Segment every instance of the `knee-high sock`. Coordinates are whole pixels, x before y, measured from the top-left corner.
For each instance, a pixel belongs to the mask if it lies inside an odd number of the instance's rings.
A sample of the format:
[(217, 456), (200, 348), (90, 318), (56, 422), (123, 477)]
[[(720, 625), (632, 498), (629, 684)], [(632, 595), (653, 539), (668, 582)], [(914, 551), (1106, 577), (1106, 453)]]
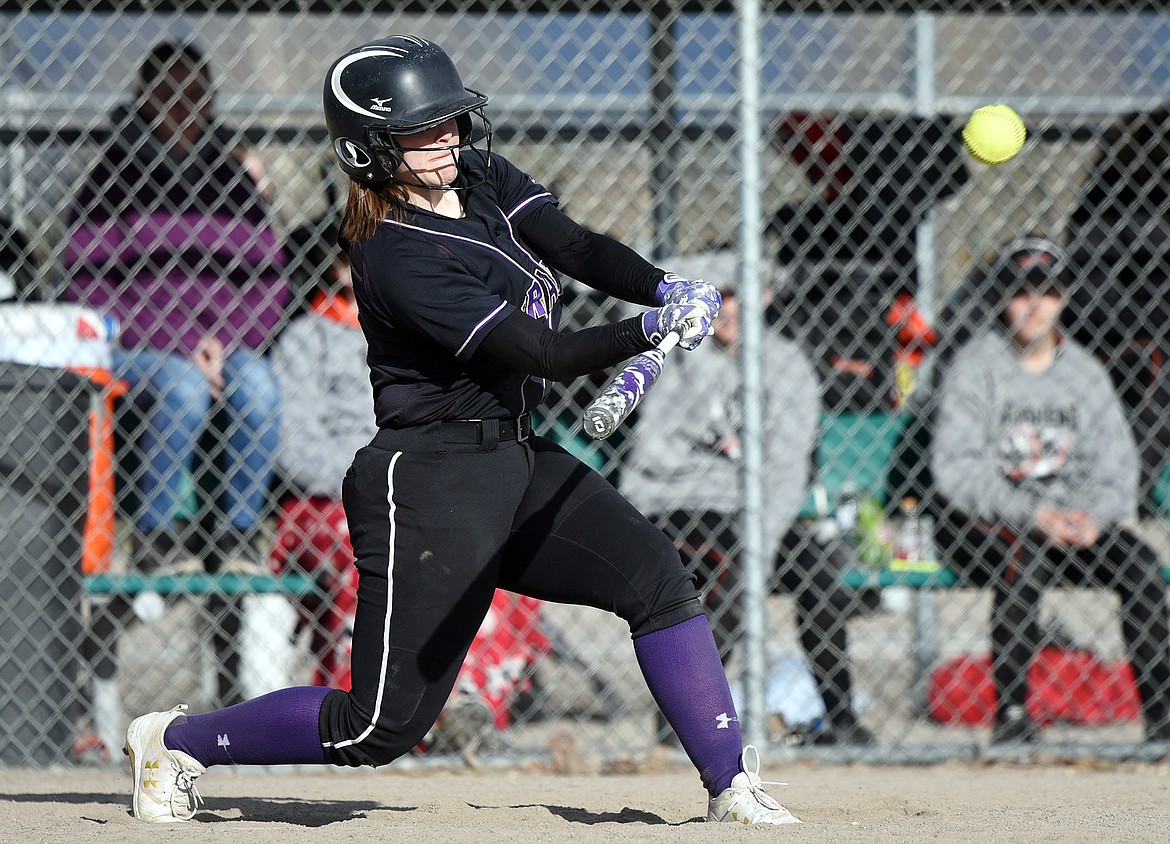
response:
[(166, 728), (163, 744), (169, 749), (183, 751), (205, 766), (220, 764), (323, 764), (328, 761), (320, 740), (319, 715), (323, 699), (332, 690), (326, 687), (304, 686), (279, 690), (227, 708), (200, 715), (180, 716)]
[(709, 793), (715, 795), (729, 786), (733, 777), (741, 771), (742, 738), (738, 718), (710, 625), (705, 616), (700, 615), (668, 628), (639, 637), (633, 642), (638, 662), (654, 699), (677, 734), (686, 753), (698, 770)]

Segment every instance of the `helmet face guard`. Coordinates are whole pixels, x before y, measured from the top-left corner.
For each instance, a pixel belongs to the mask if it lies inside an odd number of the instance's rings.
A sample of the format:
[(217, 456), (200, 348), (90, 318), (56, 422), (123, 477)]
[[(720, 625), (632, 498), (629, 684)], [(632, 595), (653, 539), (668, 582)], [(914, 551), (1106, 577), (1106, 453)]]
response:
[(334, 61), (327, 74), (323, 94), (324, 112), (334, 152), (343, 171), (354, 180), (371, 185), (391, 180), (403, 161), (404, 150), (396, 136), (417, 134), (456, 117), (460, 136), (458, 148), (468, 147), (484, 139), (490, 152), (491, 126), (483, 110), (489, 98), (464, 86), (450, 57), (436, 44), (411, 36), (396, 35), (358, 47)]
[[(407, 165), (407, 170), (414, 176), (414, 180), (399, 178), (395, 173), (405, 162), (405, 153), (423, 149), (402, 144), (402, 133), (394, 132), (384, 124), (368, 127), (366, 136), (368, 148), (389, 166), (393, 165), (389, 180), (401, 184), (426, 187), (438, 190), (461, 190), (482, 182), (482, 178), (475, 180), (473, 184), (468, 183), (437, 186), (425, 185), (421, 177)], [(430, 151), (448, 149), (456, 160), (464, 149), (480, 149), (476, 144), (483, 143), (485, 163), (491, 151), (492, 125), (481, 107), (455, 117), (458, 130), (458, 141), (448, 147), (426, 147)], [(415, 131), (423, 132), (435, 126), (428, 126)], [(452, 118), (447, 118), (433, 125), (440, 125)]]

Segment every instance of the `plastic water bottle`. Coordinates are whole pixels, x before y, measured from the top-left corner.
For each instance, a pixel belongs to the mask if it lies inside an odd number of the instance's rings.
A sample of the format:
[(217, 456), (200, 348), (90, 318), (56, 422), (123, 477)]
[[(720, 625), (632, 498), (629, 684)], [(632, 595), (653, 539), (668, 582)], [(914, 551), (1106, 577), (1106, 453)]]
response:
[(859, 500), (857, 488), (851, 482), (843, 485), (835, 511), (838, 533), (847, 544), (856, 545), (858, 536), (857, 531), (858, 522)]
[(928, 572), (938, 571), (939, 563), (933, 537), (933, 523), (931, 519), (920, 515), (918, 500), (909, 496), (901, 501), (902, 522), (896, 537), (894, 559), (891, 567), (905, 571)]
[(823, 483), (817, 482), (812, 489), (812, 495), (816, 516), (814, 524), (814, 537), (817, 543), (826, 548), (835, 541), (839, 535), (839, 527), (834, 515), (830, 514), (829, 509), (826, 490)]
[(917, 563), (925, 560), (925, 545), (919, 515), (918, 502), (916, 498), (909, 497), (902, 499), (900, 506), (902, 521), (897, 537), (894, 557), (909, 563)]
[(857, 531), (858, 537), (858, 557), (864, 566), (877, 570), (888, 568), (891, 560), (894, 544), (881, 502), (871, 493), (867, 493), (859, 502)]

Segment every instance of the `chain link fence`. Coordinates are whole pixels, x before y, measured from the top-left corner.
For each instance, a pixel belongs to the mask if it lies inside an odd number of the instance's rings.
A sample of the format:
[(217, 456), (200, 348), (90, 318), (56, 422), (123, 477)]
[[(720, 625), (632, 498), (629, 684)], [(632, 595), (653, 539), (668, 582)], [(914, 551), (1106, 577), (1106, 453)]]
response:
[[(733, 7), (718, 3), (416, 4), (391, 15), (342, 3), (169, 5), (17, 3), (0, 4), (0, 299), (0, 611), (5, 765), (111, 762), (128, 715), (187, 701), (198, 712), (293, 683), (343, 683), (352, 585), (343, 513), (298, 473), (347, 464), (355, 435), (343, 411), (321, 414), (321, 395), (368, 397), (368, 382), (321, 385), (331, 352), (360, 342), (328, 298), (340, 278), (329, 242), (346, 188), (330, 157), (319, 104), (324, 70), (344, 49), (396, 31), (419, 34), (445, 46), (468, 84), (489, 94), (495, 146), (554, 192), (575, 219), (616, 236), (668, 270), (709, 272), (733, 299), (746, 237), (760, 237), (766, 303), (745, 313), (762, 321), (766, 417), (760, 450), (768, 547), (764, 676), (748, 676), (744, 601), (738, 341), (710, 341), (684, 364), (709, 360), (693, 413), (648, 401), (613, 438), (590, 441), (578, 421), (605, 374), (556, 386), (536, 425), (630, 494), (674, 539), (699, 578), (736, 693), (763, 687), (762, 725), (775, 750), (844, 761), (919, 761), (1021, 752), (1018, 741), (988, 741), (994, 713), (1021, 703), (1064, 755), (1159, 755), (1170, 735), (1163, 579), (1170, 494), (1166, 314), (1170, 15), (1084, 3), (922, 4), (764, 4), (759, 17), (760, 183), (744, 185), (740, 39)], [(449, 707), (418, 753), (424, 758), (558, 755), (575, 741), (591, 765), (644, 754), (672, 737), (644, 687), (622, 622), (595, 611), (498, 595)], [(1089, 351), (1073, 382), (1111, 385), (1109, 400), (1056, 395), (1016, 410), (1003, 442), (991, 439), (988, 408), (947, 405), (949, 375), (967, 340), (995, 327), (1001, 245), (1024, 235), (1051, 238), (1068, 256), (1064, 337)], [(1046, 562), (1024, 577), (1031, 539), (971, 538), (949, 467), (983, 441), (1001, 481), (1067, 484), (1069, 497), (1100, 509), (1107, 561)], [(203, 107), (210, 138), (186, 160), (129, 124), (148, 54), (168, 42), (207, 60), (165, 96)], [(180, 383), (164, 356), (131, 353), (154, 344), (198, 355), (204, 331), (232, 336), (223, 390), (170, 408), (155, 396), (161, 383)], [(1008, 102), (1029, 128), (1024, 151), (998, 168), (976, 164), (961, 147), (960, 129), (973, 107)], [(712, 467), (707, 498), (639, 492), (641, 450), (678, 441)], [(564, 316), (570, 329), (617, 318), (628, 311), (567, 279)], [(209, 240), (177, 245), (150, 231), (161, 213), (198, 216)], [(166, 301), (166, 277), (207, 277), (207, 301)], [(967, 423), (966, 453), (941, 453), (940, 424)], [(113, 301), (135, 284), (160, 297), (125, 313)], [(122, 144), (134, 166), (97, 174), (101, 157)], [(749, 194), (765, 209), (759, 233), (743, 212)], [(339, 331), (312, 353), (314, 320)], [(1049, 576), (1094, 568), (1097, 580), (1074, 582)], [(1097, 425), (1112, 400), (1125, 426)], [(1101, 514), (1125, 511), (1123, 533)], [(321, 356), (296, 370), (296, 350)]]

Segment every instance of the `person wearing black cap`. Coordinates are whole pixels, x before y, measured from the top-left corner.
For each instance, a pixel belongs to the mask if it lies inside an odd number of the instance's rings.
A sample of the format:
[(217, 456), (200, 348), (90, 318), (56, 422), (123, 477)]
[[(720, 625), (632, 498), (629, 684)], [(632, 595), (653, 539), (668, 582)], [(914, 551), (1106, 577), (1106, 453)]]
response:
[(1063, 249), (1048, 239), (1031, 237), (1008, 242), (990, 269), (987, 291), (995, 296), (997, 320), (957, 351), (942, 383), (930, 464), (940, 500), (939, 542), (943, 553), (975, 581), (992, 586), (991, 646), (998, 711), (991, 742), (1036, 742), (1039, 731), (1026, 710), (1027, 668), (1040, 643), (1038, 617), (1042, 591), (1056, 580), (1113, 589), (1120, 597), (1122, 634), (1133, 666), (1145, 719), (1147, 740), (1170, 740), (1170, 654), (1166, 597), (1157, 553), (1121, 523), (1137, 511), (1138, 459), (1134, 442), (1108, 374), (1084, 347), (1062, 335), (1058, 326), (1067, 301), (1067, 263)]

